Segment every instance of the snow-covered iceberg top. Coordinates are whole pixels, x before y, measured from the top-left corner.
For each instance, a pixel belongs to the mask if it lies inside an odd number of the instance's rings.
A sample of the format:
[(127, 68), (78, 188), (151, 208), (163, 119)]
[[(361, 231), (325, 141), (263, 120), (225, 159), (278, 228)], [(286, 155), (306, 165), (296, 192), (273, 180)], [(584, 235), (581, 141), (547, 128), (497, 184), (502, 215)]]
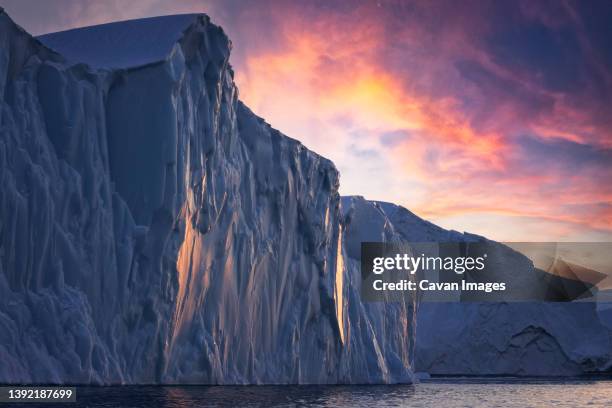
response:
[(183, 14), (179, 15), (162, 16), (117, 22), (79, 28), (48, 34), (37, 37), (44, 45), (63, 55), (71, 63), (85, 63), (95, 68), (128, 68), (141, 66), (165, 60), (178, 40), (182, 37), (185, 30), (200, 19), (208, 20), (208, 16), (201, 14)]

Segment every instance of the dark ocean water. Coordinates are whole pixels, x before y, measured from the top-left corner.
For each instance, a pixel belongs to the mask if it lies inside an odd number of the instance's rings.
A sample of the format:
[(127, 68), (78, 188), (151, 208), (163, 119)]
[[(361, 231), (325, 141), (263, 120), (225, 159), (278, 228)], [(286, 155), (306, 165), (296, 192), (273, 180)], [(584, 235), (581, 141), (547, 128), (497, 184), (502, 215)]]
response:
[[(412, 385), (365, 386), (177, 386), (169, 387), (147, 386), (103, 387), (77, 387), (77, 402), (63, 405), (67, 407), (97, 407), (101, 408), (120, 407), (171, 407), (175, 408), (192, 407), (300, 407), (304, 406), (325, 407), (533, 407), (575, 407), (582, 406), (612, 408), (612, 381), (592, 380), (523, 380), (501, 379), (435, 379)], [(41, 405), (28, 403), (18, 405), (24, 407), (42, 406), (51, 407), (62, 404), (47, 404)], [(0, 403), (0, 408), (7, 406)]]

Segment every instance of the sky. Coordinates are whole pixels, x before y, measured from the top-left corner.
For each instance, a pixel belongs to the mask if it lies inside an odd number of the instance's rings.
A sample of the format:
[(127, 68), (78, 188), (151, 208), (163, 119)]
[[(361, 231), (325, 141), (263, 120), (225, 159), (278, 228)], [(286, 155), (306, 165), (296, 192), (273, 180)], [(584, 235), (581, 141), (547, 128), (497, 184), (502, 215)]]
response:
[(334, 161), (340, 172), (340, 193), (396, 203), (446, 228), (472, 232), (502, 241), (612, 241), (612, 23), (612, 1), (465, 1), (460, 3), (452, 1), (301, 1), (105, 0), (0, 0), (0, 4), (16, 22), (34, 35), (77, 27), (127, 19), (190, 12), (204, 12), (225, 29), (234, 44), (231, 59), (241, 100), (274, 127)]

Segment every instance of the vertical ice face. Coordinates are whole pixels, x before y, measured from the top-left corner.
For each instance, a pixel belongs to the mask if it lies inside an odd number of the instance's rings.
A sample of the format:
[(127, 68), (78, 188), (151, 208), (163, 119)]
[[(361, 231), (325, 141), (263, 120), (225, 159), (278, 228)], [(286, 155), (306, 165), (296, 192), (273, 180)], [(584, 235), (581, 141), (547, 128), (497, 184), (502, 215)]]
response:
[(341, 201), (342, 251), (344, 269), (343, 282), (345, 303), (344, 312), (345, 350), (350, 357), (345, 360), (343, 368), (348, 373), (358, 373), (357, 382), (363, 383), (392, 382), (410, 382), (413, 376), (412, 363), (414, 357), (416, 301), (414, 297), (404, 296), (399, 299), (390, 294), (381, 302), (363, 302), (361, 296), (360, 242), (400, 242), (402, 238), (395, 228), (391, 220), (379, 206), (361, 197), (343, 197)]
[(358, 266), (348, 255), (338, 192), (338, 174), (333, 164), (275, 130), (238, 101), (229, 62), (230, 42), (221, 30), (202, 15), (175, 16), (106, 25), (41, 37), (56, 53), (17, 27), (4, 12), (0, 12), (0, 178), (3, 188), (0, 203), (0, 382), (194, 383), (347, 383), (411, 381), (414, 304), (364, 304), (360, 300)]

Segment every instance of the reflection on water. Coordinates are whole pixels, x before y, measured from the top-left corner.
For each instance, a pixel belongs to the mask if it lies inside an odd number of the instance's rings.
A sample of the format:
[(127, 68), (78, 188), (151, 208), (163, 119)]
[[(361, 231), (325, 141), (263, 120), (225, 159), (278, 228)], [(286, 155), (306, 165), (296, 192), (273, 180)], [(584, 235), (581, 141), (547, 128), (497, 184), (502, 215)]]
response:
[(544, 406), (571, 407), (588, 405), (594, 407), (612, 407), (612, 381), (590, 380), (517, 380), (505, 379), (436, 379), (413, 385), (361, 386), (188, 386), (162, 387), (149, 386), (103, 387), (78, 387), (77, 392), (77, 403), (69, 405), (73, 407), (148, 407), (285, 407), (308, 406), (321, 407), (457, 407), (488, 407), (492, 406), (515, 407), (540, 407)]

